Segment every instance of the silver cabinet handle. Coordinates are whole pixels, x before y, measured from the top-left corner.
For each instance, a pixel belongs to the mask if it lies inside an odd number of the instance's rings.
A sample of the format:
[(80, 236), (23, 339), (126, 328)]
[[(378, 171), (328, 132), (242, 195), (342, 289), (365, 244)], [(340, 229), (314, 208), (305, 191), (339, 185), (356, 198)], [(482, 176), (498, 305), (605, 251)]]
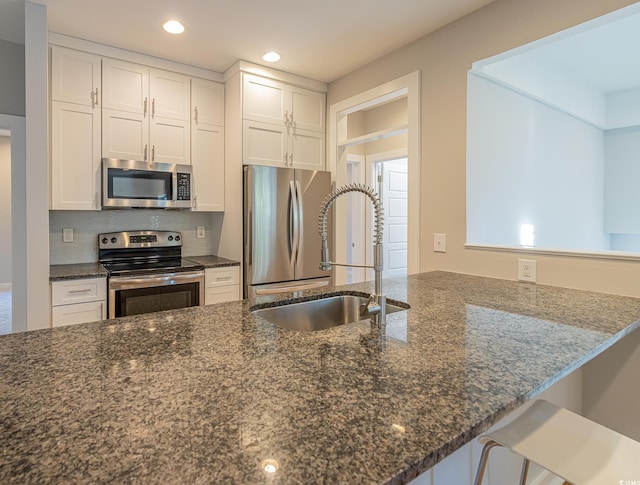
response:
[(228, 276), (224, 277), (218, 277), (217, 276), (216, 281), (228, 281), (233, 279), (233, 277), (231, 276)]
[(196, 123), (197, 125), (198, 121), (198, 109), (196, 105), (194, 108), (194, 120)]
[(288, 166), (288, 153), (284, 153), (283, 159), (284, 157), (284, 163), (285, 167)]
[(143, 116), (146, 117), (147, 113), (148, 99), (146, 96), (144, 99)]
[(155, 114), (155, 98), (153, 98), (152, 101), (152, 106), (151, 117), (154, 118)]
[(197, 195), (193, 197), (193, 209), (196, 209), (197, 211)]
[(151, 161), (155, 161), (155, 144), (154, 146), (153, 144), (152, 149)]
[(93, 104), (94, 106), (98, 106), (99, 104), (99, 92), (97, 87), (95, 90), (95, 91), (96, 92), (92, 91)]
[(147, 159), (148, 146), (149, 145), (145, 144), (144, 151), (144, 161), (148, 160)]
[(92, 291), (91, 287), (86, 289), (80, 290), (71, 290), (67, 292), (70, 294), (72, 294), (87, 293)]

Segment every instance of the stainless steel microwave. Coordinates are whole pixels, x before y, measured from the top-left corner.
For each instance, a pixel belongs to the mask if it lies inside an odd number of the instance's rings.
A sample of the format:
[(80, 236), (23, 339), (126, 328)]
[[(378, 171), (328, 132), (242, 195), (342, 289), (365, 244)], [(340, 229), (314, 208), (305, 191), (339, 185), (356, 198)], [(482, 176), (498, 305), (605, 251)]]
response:
[(162, 208), (187, 209), (192, 207), (192, 167), (188, 165), (155, 162), (102, 158), (102, 178), (103, 208)]

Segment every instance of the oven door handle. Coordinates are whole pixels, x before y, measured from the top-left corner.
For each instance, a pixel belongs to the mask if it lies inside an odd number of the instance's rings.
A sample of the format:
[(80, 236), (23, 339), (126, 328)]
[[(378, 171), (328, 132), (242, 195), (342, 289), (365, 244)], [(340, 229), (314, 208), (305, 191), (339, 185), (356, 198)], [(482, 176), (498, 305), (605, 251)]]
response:
[(185, 283), (196, 282), (204, 283), (204, 271), (198, 271), (196, 272), (186, 272), (157, 275), (152, 275), (125, 277), (113, 277), (109, 278), (109, 290), (115, 290), (134, 289), (148, 287), (162, 286)]

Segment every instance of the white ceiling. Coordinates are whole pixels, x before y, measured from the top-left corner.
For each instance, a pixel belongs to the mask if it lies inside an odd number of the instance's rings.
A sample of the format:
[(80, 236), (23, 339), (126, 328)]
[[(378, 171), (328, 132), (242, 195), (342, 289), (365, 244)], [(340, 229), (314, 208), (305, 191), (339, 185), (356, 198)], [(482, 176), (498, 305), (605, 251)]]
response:
[[(276, 50), (282, 54), (282, 60), (272, 67), (324, 82), (330, 82), (447, 24), (492, 2), (493, 0), (186, 0), (37, 0), (48, 6), (49, 31), (77, 37), (224, 73), (238, 59), (264, 64), (260, 57), (267, 51)], [(24, 42), (23, 0), (0, 0), (0, 37), (14, 42)], [(179, 19), (187, 28), (181, 36), (171, 36), (161, 30), (162, 23), (169, 18)]]

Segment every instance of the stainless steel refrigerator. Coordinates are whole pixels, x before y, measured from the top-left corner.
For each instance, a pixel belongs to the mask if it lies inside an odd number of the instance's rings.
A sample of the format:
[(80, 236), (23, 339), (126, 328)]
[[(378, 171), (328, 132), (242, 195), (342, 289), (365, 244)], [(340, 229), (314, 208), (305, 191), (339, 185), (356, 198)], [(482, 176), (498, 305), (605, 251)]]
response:
[(275, 294), (322, 287), (330, 285), (330, 273), (320, 270), (321, 241), (318, 232), (318, 216), (322, 202), (331, 190), (331, 177), (330, 172), (248, 165), (244, 169), (244, 298), (253, 298), (262, 295)]

